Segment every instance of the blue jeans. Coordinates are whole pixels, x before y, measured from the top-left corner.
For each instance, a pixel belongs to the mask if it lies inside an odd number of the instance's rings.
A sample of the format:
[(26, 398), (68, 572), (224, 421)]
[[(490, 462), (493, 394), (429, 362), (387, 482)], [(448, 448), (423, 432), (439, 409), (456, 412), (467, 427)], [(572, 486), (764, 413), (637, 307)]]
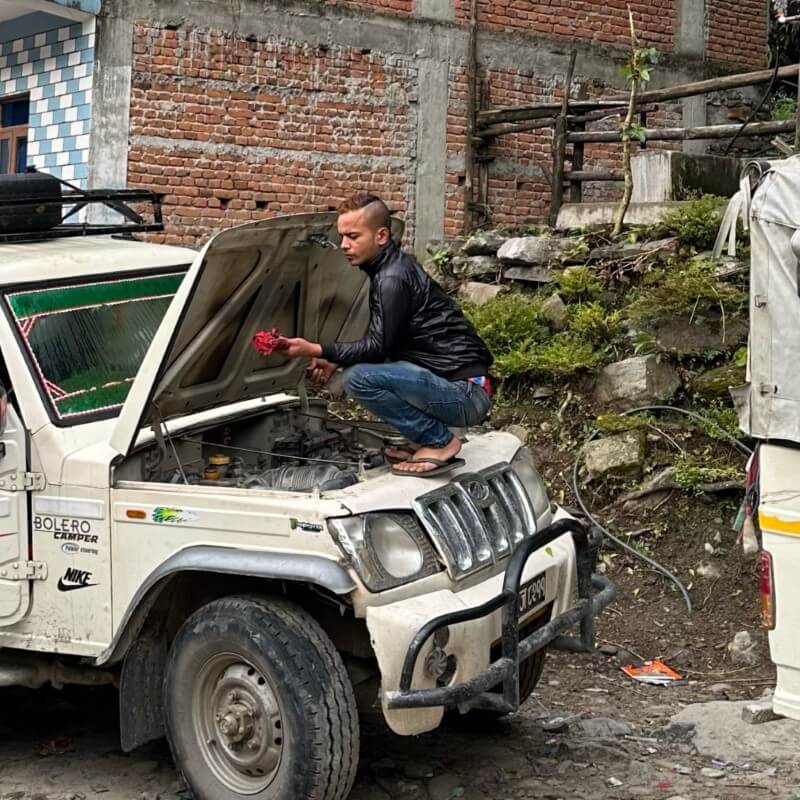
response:
[(435, 375), (431, 371), (408, 362), (394, 362), (381, 364), (363, 363), (348, 368), (343, 372), (344, 387), (347, 395), (375, 415), (394, 427), (409, 440), (423, 446), (438, 448), (444, 447), (453, 437), (448, 427), (469, 427), (480, 423), (487, 418), (492, 402), (482, 387), (468, 380), (451, 381)]

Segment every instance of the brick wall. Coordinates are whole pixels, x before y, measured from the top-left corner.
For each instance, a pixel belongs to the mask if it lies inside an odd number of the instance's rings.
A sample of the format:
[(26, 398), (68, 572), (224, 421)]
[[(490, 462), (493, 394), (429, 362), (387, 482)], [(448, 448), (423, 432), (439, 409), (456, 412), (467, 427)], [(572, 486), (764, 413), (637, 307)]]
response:
[(766, 0), (709, 0), (707, 29), (708, 55), (711, 60), (722, 63), (755, 68), (766, 66), (767, 58), (768, 13)]
[[(365, 188), (382, 194), (393, 208), (413, 220), (413, 163), (416, 150), (416, 69), (412, 60), (396, 56), (379, 56), (348, 48), (313, 48), (280, 41), (247, 39), (218, 32), (172, 30), (139, 21), (135, 33), (129, 181), (132, 185), (170, 191), (165, 201), (167, 232), (163, 242), (193, 244), (218, 227), (276, 214), (332, 209), (348, 194)], [(413, 238), (413, 223), (407, 234)]]
[[(221, 226), (281, 213), (330, 209), (352, 191), (367, 189), (382, 194), (408, 222), (407, 241), (413, 242), (417, 164), (422, 147), (438, 147), (438, 143), (418, 141), (420, 87), (414, 39), (398, 35), (396, 17), (414, 15), (417, 0), (330, 0), (324, 4), (308, 1), (309, 16), (332, 6), (325, 19), (335, 19), (337, 5), (355, 12), (375, 12), (374, 21), (392, 16), (394, 39), (387, 34), (376, 47), (356, 47), (358, 27), (348, 26), (347, 46), (337, 44), (331, 27), (314, 44), (269, 35), (257, 37), (203, 28), (197, 19), (184, 28), (140, 20), (135, 25), (129, 172), (130, 184), (169, 192), (165, 205), (168, 242), (194, 244)], [(627, 1), (478, 0), (482, 30), (515, 32), (514, 47), (526, 48), (524, 34), (529, 32), (531, 53), (553, 39), (559, 56), (552, 62), (566, 66), (566, 43), (581, 39), (605, 45), (628, 47)], [(492, 146), (488, 185), (492, 221), (499, 224), (541, 223), (548, 209), (551, 135), (547, 129), (499, 138)], [(759, 0), (712, 0), (708, 22), (709, 56), (734, 67), (759, 64), (766, 40), (764, 3)], [(463, 224), (466, 76), (464, 64), (451, 55), (446, 144), (445, 233), (456, 236)], [(487, 60), (484, 69), (492, 107), (552, 100), (564, 96), (563, 75), (532, 67), (534, 56), (514, 68)], [(678, 0), (631, 0), (642, 42), (667, 52), (674, 48)], [(605, 88), (591, 72), (591, 54), (582, 53), (573, 91), (592, 98)], [(618, 169), (618, 146), (587, 146), (585, 168)], [(648, 120), (655, 126), (681, 124), (680, 104), (661, 109)], [(463, 35), (470, 0), (455, 0), (456, 20), (447, 35)], [(615, 192), (615, 184), (586, 185), (585, 198), (595, 199)], [(750, 48), (736, 45), (743, 35)], [(348, 25), (359, 14), (345, 14)]]
[[(548, 0), (529, 1), (525, 0), (478, 0), (478, 20), (481, 25), (498, 30), (511, 30), (565, 39), (591, 41), (606, 44), (629, 44), (630, 30), (627, 8), (628, 0), (607, 0), (601, 3), (596, 0), (578, 0), (560, 2)], [(676, 0), (632, 0), (631, 5), (639, 35), (650, 45), (665, 50), (672, 50), (677, 16)], [(465, 21), (469, 18), (470, 0), (456, 0), (457, 19)]]

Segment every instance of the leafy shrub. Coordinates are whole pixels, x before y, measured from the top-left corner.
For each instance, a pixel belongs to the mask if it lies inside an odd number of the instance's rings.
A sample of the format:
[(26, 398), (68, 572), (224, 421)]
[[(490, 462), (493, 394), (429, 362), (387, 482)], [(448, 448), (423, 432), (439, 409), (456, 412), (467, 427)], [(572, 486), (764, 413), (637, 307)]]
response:
[(519, 350), (526, 351), (535, 343), (542, 341), (549, 335), (549, 329), (546, 322), (541, 315), (542, 303), (538, 297), (516, 293), (500, 295), (484, 305), (467, 305), (464, 309), (465, 313), (495, 356), (500, 357)]
[(696, 426), (711, 438), (724, 441), (731, 437), (738, 439), (744, 435), (739, 426), (738, 414), (734, 408), (718, 401), (711, 403), (707, 406), (693, 409), (705, 419), (697, 420), (691, 419)]
[(597, 346), (614, 342), (619, 336), (622, 330), (622, 323), (620, 311), (608, 311), (599, 303), (593, 302), (573, 307), (570, 313), (570, 330), (579, 337), (583, 338)]
[(553, 337), (548, 341), (533, 349), (530, 372), (544, 378), (562, 377), (573, 374), (578, 371), (596, 366), (600, 361), (600, 354), (596, 353), (588, 342), (582, 341), (571, 333), (566, 332)]
[(708, 194), (688, 202), (684, 206), (663, 214), (661, 222), (666, 229), (678, 238), (683, 245), (701, 251), (713, 248), (728, 200), (724, 198)]
[(682, 453), (675, 459), (675, 480), (682, 488), (692, 491), (697, 491), (701, 485), (726, 481), (744, 480), (743, 468), (725, 462), (713, 456), (708, 450), (702, 453)]
[(675, 264), (665, 272), (659, 284), (645, 287), (635, 294), (628, 308), (628, 313), (632, 320), (641, 321), (666, 317), (677, 314), (696, 313), (703, 313), (717, 307), (728, 314), (741, 308), (747, 300), (746, 294), (733, 285), (720, 281), (715, 275), (715, 266), (713, 262), (702, 260)]
[(779, 94), (771, 98), (769, 107), (771, 120), (777, 121), (794, 120), (797, 114), (797, 99), (783, 94)]
[(591, 300), (596, 299), (602, 294), (603, 288), (595, 274), (589, 268), (581, 266), (574, 266), (564, 270), (556, 277), (560, 293), (565, 299), (582, 300)]

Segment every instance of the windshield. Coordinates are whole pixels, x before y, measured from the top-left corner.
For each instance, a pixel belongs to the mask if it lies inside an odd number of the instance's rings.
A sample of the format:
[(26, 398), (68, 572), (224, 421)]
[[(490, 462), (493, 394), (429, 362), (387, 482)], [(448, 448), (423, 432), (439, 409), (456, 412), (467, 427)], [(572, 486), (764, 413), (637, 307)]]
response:
[(185, 274), (180, 272), (78, 284), (74, 283), (9, 293), (4, 298), (23, 341), (44, 395), (49, 401), (55, 420), (65, 423), (86, 421), (89, 416), (114, 416), (124, 402), (147, 350), (163, 317)]

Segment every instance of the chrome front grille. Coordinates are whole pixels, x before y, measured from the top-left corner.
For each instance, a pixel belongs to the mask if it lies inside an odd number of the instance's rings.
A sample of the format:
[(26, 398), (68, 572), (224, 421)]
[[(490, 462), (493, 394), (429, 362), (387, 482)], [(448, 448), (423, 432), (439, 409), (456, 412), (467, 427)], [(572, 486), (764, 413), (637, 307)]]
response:
[(450, 483), (421, 496), (414, 501), (415, 510), (453, 578), (460, 579), (509, 555), (524, 537), (535, 532), (535, 517), (526, 492), (509, 463), (501, 463), (476, 473), (461, 474)]

